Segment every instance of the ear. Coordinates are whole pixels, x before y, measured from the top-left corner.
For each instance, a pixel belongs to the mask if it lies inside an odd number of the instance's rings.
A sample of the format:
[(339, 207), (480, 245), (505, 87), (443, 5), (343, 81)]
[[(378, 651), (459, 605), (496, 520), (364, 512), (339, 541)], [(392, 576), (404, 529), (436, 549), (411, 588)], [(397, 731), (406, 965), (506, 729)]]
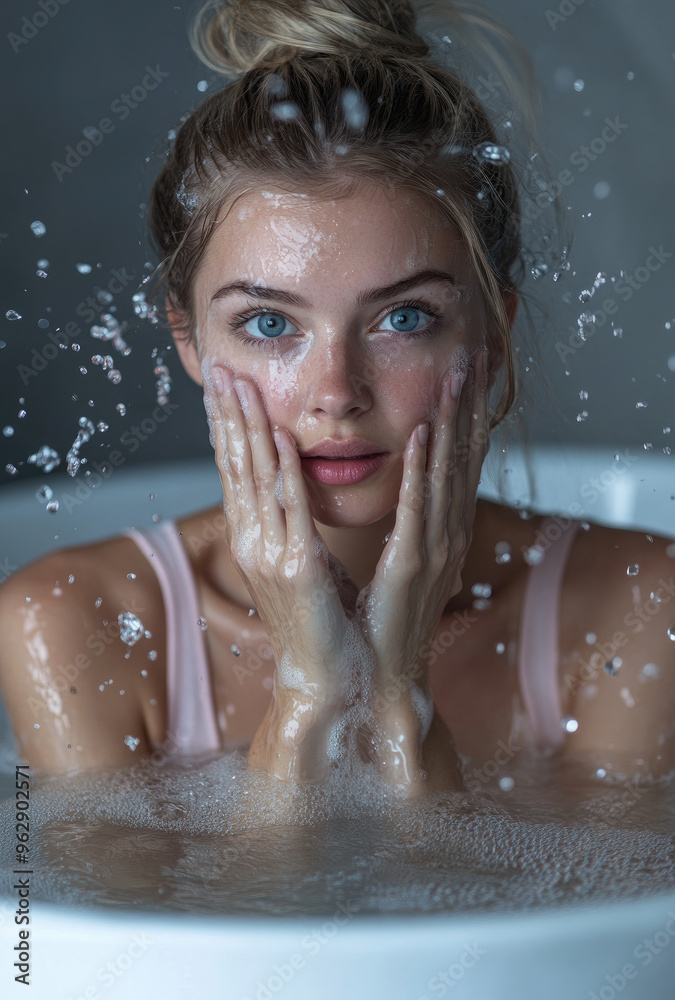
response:
[(197, 385), (202, 385), (201, 366), (196, 343), (194, 337), (188, 338), (187, 325), (184, 315), (174, 308), (167, 298), (166, 303), (167, 316), (172, 329), (172, 335), (179, 358), (187, 374)]

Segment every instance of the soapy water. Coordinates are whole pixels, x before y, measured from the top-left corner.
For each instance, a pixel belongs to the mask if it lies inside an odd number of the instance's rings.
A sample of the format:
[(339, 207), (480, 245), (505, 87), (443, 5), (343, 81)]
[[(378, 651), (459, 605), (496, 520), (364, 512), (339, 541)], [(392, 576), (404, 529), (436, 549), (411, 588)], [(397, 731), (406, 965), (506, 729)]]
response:
[[(33, 778), (31, 789), (31, 898), (71, 905), (124, 907), (204, 913), (325, 914), (347, 900), (352, 913), (414, 913), (507, 911), (635, 898), (675, 889), (675, 784), (668, 780), (634, 783), (615, 769), (611, 782), (583, 759), (565, 763), (525, 755), (494, 778), (485, 762), (469, 762), (483, 778), (480, 792), (443, 792), (411, 804), (398, 799), (370, 766), (353, 764), (351, 774), (333, 772), (325, 785), (293, 785), (246, 765), (245, 749), (237, 748), (232, 753), (170, 760), (160, 750), (126, 769), (81, 772), (67, 776)], [(0, 890), (10, 896), (15, 865), (10, 838), (4, 838), (0, 853)], [(6, 830), (13, 821), (14, 799), (0, 803), (0, 820)]]

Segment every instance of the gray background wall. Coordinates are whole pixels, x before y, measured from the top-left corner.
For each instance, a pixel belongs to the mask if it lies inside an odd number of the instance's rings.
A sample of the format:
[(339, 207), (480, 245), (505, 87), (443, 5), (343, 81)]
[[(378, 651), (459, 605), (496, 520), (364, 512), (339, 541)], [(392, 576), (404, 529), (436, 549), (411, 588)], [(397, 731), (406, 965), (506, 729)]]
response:
[[(2, 7), (0, 79), (4, 102), (2, 209), (0, 224), (0, 410), (0, 427), (14, 426), (14, 437), (0, 437), (0, 481), (9, 481), (3, 467), (10, 461), (20, 470), (15, 480), (37, 474), (25, 458), (45, 443), (65, 456), (82, 416), (109, 424), (82, 449), (91, 464), (119, 448), (129, 465), (210, 454), (200, 393), (181, 371), (165, 333), (137, 321), (130, 302), (148, 260), (142, 207), (166, 145), (167, 134), (202, 97), (199, 80), (218, 88), (220, 79), (200, 65), (188, 47), (185, 24), (191, 7), (162, 0), (45, 0), (47, 15), (36, 0), (5, 0)], [(548, 148), (555, 173), (567, 169), (565, 197), (576, 233), (569, 271), (556, 283), (550, 275), (530, 284), (532, 293), (550, 306), (549, 323), (527, 368), (520, 424), (532, 441), (616, 447), (649, 445), (659, 454), (673, 443), (673, 382), (675, 375), (675, 307), (675, 243), (672, 183), (674, 162), (675, 16), (672, 0), (588, 0), (582, 3), (492, 0), (486, 5), (514, 28), (532, 53), (544, 97)], [(99, 288), (114, 290), (118, 317), (132, 322), (127, 338), (133, 352), (127, 359), (90, 337), (87, 300)], [(152, 351), (157, 348), (172, 369), (174, 413), (143, 440), (133, 431), (156, 407)], [(52, 165), (105, 117), (113, 124), (98, 146), (59, 180)], [(123, 110), (117, 99), (148, 81), (148, 67), (166, 74), (135, 108)], [(69, 323), (82, 350), (45, 351), (49, 333)], [(569, 352), (570, 332), (583, 309), (597, 309), (598, 324)], [(94, 353), (114, 354), (124, 380), (115, 387), (89, 360)], [(608, 278), (585, 308), (577, 298), (601, 270)], [(621, 132), (611, 144), (601, 140), (606, 118), (621, 122)], [(29, 227), (34, 220), (45, 222), (47, 234), (37, 239)], [(35, 276), (40, 258), (49, 259), (48, 278)], [(592, 162), (579, 148), (605, 145)], [(636, 286), (610, 282), (624, 270)], [(23, 317), (11, 323), (4, 316), (12, 308)], [(91, 273), (78, 273), (77, 263), (91, 264)], [(125, 418), (115, 412), (118, 401), (127, 405)], [(660, 263), (652, 252), (664, 248)]]

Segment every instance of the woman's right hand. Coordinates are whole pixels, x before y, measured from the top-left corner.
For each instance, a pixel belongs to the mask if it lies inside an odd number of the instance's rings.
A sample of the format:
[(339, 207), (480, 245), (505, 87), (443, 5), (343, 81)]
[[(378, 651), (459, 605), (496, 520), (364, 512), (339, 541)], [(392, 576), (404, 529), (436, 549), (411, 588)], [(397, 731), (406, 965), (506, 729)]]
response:
[[(273, 703), (251, 746), (249, 762), (285, 776), (307, 776), (308, 769), (321, 773), (327, 762), (321, 734), (343, 712), (349, 669), (344, 657), (346, 635), (349, 625), (341, 599), (341, 592), (347, 606), (355, 603), (357, 589), (343, 565), (331, 555), (315, 528), (295, 442), (287, 430), (278, 428), (273, 436), (260, 393), (251, 379), (235, 378), (225, 365), (215, 365), (205, 379), (205, 401), (223, 490), (227, 537), (231, 555), (266, 628), (274, 652), (277, 669)], [(310, 732), (312, 736), (303, 751), (300, 746)], [(340, 586), (338, 591), (331, 567)]]

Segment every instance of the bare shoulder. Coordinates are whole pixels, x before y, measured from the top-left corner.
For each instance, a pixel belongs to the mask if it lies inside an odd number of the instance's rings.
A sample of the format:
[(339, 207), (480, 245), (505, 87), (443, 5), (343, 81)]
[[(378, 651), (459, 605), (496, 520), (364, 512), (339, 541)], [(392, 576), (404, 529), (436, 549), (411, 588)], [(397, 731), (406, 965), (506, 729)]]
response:
[(568, 748), (583, 750), (606, 747), (642, 758), (652, 774), (664, 773), (675, 766), (675, 643), (671, 638), (675, 624), (675, 559), (671, 557), (673, 541), (667, 537), (644, 532), (590, 524), (588, 531), (579, 532), (570, 554), (561, 602), (561, 644), (569, 653), (562, 682), (567, 696), (567, 711), (578, 720), (578, 730), (568, 738)]
[[(54, 769), (123, 765), (130, 762), (132, 752), (140, 755), (162, 739), (165, 711), (164, 677), (165, 649), (165, 623), (161, 592), (151, 566), (131, 539), (120, 536), (95, 544), (59, 550), (23, 567), (0, 587), (0, 627), (4, 642), (0, 655), (0, 684), (20, 751), (33, 766)], [(138, 617), (151, 636), (128, 646), (120, 640), (119, 615), (127, 612)], [(151, 648), (156, 654), (154, 659), (147, 658)], [(129, 746), (138, 739), (134, 752)]]

